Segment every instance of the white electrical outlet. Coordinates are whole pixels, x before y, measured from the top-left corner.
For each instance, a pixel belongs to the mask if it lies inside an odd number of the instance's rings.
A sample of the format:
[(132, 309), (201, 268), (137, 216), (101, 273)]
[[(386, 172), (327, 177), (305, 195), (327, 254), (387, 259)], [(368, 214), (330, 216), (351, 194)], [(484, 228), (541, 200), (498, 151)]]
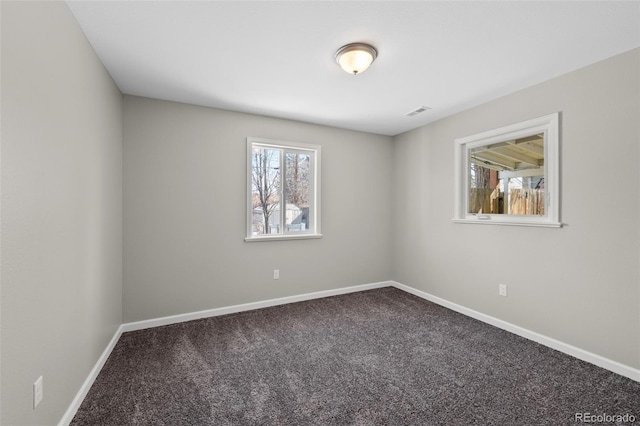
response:
[(499, 294), (500, 296), (507, 297), (507, 285), (505, 284), (499, 284)]
[(273, 272), (273, 278), (274, 280), (278, 280), (280, 276), (280, 273), (278, 269), (274, 269)]
[(41, 376), (34, 382), (33, 387), (33, 408), (35, 409), (41, 402), (43, 398), (43, 376)]

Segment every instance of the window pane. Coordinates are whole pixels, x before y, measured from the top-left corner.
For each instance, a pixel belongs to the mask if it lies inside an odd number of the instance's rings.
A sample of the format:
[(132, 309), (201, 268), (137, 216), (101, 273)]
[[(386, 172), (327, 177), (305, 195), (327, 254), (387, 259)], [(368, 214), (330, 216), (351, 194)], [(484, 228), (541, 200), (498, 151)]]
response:
[(468, 213), (485, 214), (534, 215), (545, 216), (544, 157), (544, 134), (540, 133), (535, 135), (474, 148), (469, 151), (469, 204)]
[(252, 235), (277, 234), (283, 232), (280, 228), (280, 217), (279, 204), (281, 196), (280, 179), (281, 166), (280, 163), (280, 156), (281, 150), (268, 148), (253, 147), (252, 154)]
[(285, 222), (286, 232), (299, 232), (309, 230), (309, 216), (311, 185), (310, 179), (311, 175), (311, 156), (308, 154), (304, 154), (292, 152), (285, 152), (285, 168), (286, 172), (285, 185), (285, 203), (286, 207)]

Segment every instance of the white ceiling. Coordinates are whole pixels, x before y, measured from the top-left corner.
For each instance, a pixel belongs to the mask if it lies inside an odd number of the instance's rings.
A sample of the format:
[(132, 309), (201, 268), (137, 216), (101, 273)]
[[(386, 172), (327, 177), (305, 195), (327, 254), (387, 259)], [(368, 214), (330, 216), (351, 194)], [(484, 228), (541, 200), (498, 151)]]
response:
[[(89, 40), (123, 93), (303, 121), (388, 135), (398, 134), (509, 93), (640, 46), (640, 3), (636, 1), (558, 1), (523, 2), (391, 1), (108, 1), (66, 1)], [(350, 42), (369, 42), (377, 48), (380, 55), (368, 71), (358, 76), (347, 75), (334, 61), (335, 50)], [(422, 105), (433, 108), (410, 118), (404, 115)]]

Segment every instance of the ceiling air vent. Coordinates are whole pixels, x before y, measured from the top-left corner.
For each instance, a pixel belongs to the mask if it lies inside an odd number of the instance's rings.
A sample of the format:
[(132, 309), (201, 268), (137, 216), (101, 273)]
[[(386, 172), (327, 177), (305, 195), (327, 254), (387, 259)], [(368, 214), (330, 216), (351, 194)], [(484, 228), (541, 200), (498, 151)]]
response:
[(431, 109), (430, 107), (422, 106), (420, 106), (414, 110), (407, 113), (404, 115), (411, 117), (430, 109)]

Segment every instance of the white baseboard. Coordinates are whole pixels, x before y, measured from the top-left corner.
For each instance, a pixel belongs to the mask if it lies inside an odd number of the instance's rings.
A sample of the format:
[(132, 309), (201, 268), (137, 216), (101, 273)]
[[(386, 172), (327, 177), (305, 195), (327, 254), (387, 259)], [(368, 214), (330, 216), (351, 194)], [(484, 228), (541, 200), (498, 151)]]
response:
[(268, 300), (206, 310), (134, 322), (124, 323), (121, 331), (126, 332), (179, 323), (193, 320), (218, 316), (286, 304), (315, 299), (350, 293), (379, 288), (392, 286), (394, 284), (390, 281), (380, 282), (322, 291), (311, 293)]
[(465, 307), (403, 284), (394, 281), (390, 281), (392, 286), (452, 310), (520, 336), (536, 342), (574, 357), (590, 363), (634, 380), (640, 382), (640, 370), (620, 363), (571, 345), (543, 335), (499, 319)]
[(85, 380), (75, 397), (58, 424), (58, 426), (68, 426), (71, 422), (76, 413), (108, 358), (120, 337), (122, 333), (122, 325), (120, 325), (112, 338)]

